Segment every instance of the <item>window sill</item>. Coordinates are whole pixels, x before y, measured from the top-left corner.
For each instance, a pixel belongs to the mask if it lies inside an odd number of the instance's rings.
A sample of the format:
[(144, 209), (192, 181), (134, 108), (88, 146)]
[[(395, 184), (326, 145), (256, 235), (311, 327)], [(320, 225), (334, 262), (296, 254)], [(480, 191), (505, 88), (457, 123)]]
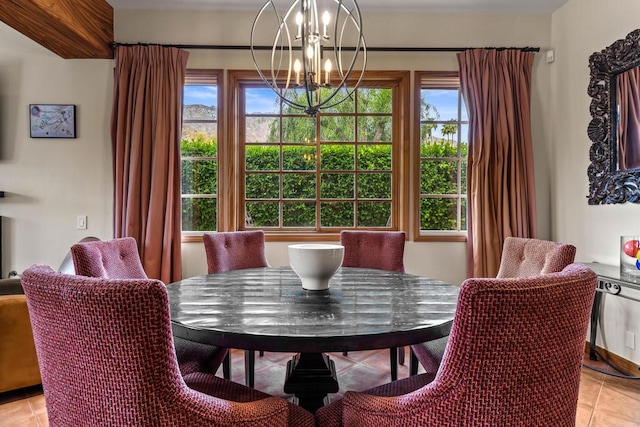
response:
[[(271, 232), (265, 231), (265, 241), (270, 242), (313, 242), (336, 241), (340, 241), (340, 233), (306, 233), (294, 232), (290, 233), (276, 232)], [(429, 233), (423, 233), (414, 238), (413, 241), (418, 242), (467, 242), (467, 232), (431, 232)], [(181, 241), (184, 243), (193, 243), (202, 242), (202, 236), (203, 232), (183, 232)]]
[(423, 232), (414, 238), (414, 241), (419, 242), (467, 242), (467, 232)]
[[(332, 233), (303, 233), (297, 232), (293, 233), (271, 232), (265, 230), (265, 241), (270, 242), (288, 242), (286, 241), (295, 242), (309, 242), (340, 241), (340, 232)], [(203, 232), (183, 232), (181, 241), (184, 243), (189, 243), (202, 242), (202, 236)]]

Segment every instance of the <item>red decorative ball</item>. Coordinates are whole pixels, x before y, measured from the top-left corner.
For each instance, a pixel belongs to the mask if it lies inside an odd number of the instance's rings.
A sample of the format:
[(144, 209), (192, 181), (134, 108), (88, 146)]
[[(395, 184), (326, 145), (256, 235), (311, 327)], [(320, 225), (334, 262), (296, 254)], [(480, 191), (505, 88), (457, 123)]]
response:
[(638, 240), (628, 240), (624, 245), (623, 249), (625, 253), (626, 254), (631, 257), (637, 257), (638, 253), (640, 250), (640, 241)]

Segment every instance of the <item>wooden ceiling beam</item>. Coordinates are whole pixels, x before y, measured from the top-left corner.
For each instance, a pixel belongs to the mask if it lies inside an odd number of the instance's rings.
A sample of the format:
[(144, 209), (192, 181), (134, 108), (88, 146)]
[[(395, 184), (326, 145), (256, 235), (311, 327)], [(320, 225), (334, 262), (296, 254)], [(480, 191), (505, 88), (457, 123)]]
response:
[(102, 59), (113, 58), (113, 50), (109, 45), (113, 40), (113, 8), (104, 0), (3, 0), (0, 9), (0, 20), (31, 39), (65, 59), (78, 59), (83, 58)]

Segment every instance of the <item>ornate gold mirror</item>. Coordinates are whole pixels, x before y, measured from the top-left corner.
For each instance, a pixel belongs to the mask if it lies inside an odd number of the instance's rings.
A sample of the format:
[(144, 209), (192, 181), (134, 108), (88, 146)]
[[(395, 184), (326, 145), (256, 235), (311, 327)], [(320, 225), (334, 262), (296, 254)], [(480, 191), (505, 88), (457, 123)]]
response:
[(590, 74), (590, 82), (588, 92), (592, 99), (590, 109), (592, 118), (588, 127), (588, 135), (592, 142), (590, 153), (591, 164), (588, 168), (589, 186), (588, 204), (640, 203), (640, 30), (636, 30), (601, 51), (593, 53), (589, 58)]

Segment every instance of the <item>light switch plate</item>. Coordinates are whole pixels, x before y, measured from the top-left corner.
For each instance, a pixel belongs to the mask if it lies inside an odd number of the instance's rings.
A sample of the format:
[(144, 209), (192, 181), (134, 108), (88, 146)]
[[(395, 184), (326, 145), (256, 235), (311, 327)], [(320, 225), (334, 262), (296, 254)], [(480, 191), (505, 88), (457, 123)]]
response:
[(635, 349), (635, 335), (633, 332), (627, 331), (625, 333), (625, 347), (629, 348), (630, 349)]
[(546, 53), (546, 62), (549, 63), (553, 63), (555, 59), (555, 54), (554, 50), (548, 50)]
[(86, 230), (87, 228), (87, 216), (85, 215), (81, 215), (77, 216), (77, 229), (80, 230)]

